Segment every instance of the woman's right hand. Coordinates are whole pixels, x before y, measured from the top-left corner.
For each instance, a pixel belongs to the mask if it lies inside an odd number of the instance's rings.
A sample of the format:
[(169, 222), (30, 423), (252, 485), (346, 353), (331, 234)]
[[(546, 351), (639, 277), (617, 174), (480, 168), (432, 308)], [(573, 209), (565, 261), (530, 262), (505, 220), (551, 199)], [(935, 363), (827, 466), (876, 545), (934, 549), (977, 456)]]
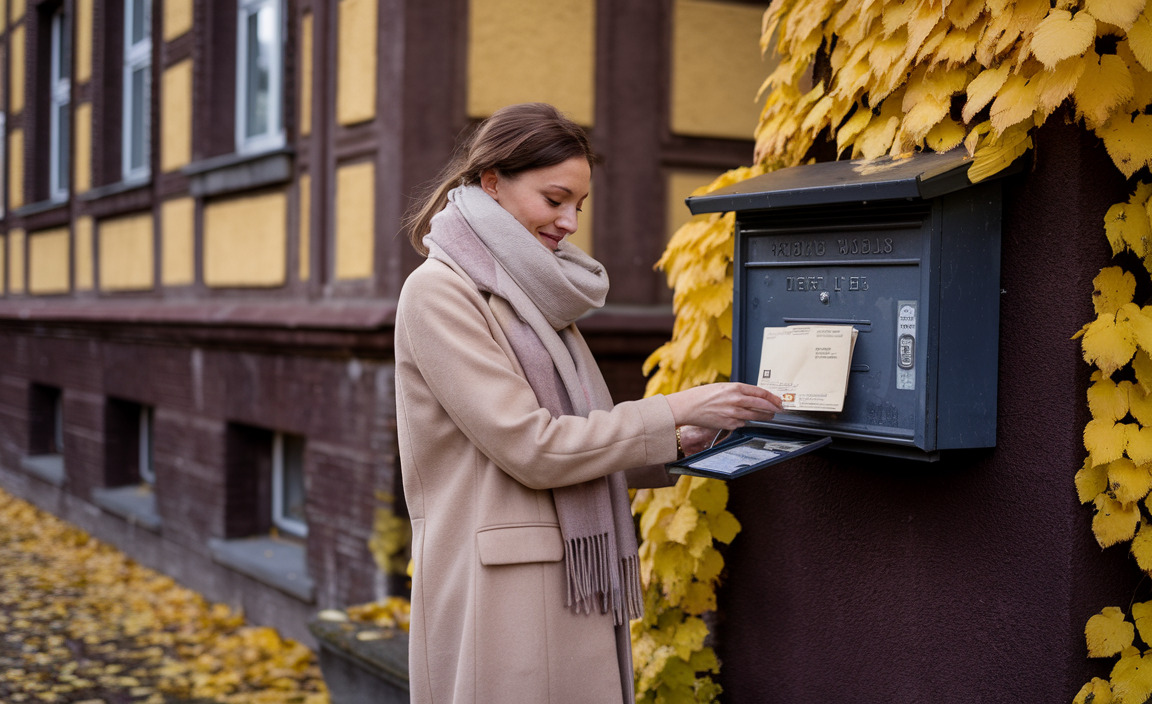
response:
[(692, 425), (706, 428), (731, 430), (742, 427), (749, 421), (770, 421), (775, 413), (781, 411), (781, 400), (769, 391), (753, 385), (732, 382), (705, 385), (667, 395), (667, 400), (670, 406), (677, 426)]

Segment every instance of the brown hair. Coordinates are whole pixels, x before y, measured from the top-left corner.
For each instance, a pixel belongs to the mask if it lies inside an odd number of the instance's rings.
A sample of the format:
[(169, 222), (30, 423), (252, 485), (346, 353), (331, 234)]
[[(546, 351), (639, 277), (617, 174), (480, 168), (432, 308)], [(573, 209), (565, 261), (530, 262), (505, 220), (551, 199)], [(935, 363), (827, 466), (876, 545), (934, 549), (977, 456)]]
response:
[(405, 215), (402, 225), (413, 247), (422, 255), (428, 255), (421, 238), (429, 232), (432, 218), (446, 206), (448, 192), (457, 186), (479, 184), (484, 171), (491, 169), (506, 177), (513, 177), (530, 170), (552, 166), (574, 157), (584, 157), (592, 167), (598, 160), (583, 129), (551, 105), (543, 103), (525, 103), (502, 108), (481, 123), (474, 132), (457, 150), (452, 160)]

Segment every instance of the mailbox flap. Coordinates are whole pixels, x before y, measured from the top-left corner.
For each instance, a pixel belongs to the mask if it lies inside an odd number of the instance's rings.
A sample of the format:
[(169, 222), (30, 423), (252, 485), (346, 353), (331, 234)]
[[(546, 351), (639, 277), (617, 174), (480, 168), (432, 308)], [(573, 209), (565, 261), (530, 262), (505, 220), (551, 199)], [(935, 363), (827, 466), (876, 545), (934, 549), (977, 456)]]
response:
[[(966, 173), (973, 160), (962, 147), (943, 153), (924, 152), (901, 158), (881, 157), (876, 159), (826, 162), (787, 168), (761, 175), (705, 195), (689, 197), (686, 202), (692, 214), (758, 210), (837, 203), (907, 199), (929, 199), (971, 186)], [(1023, 162), (1019, 160), (1015, 165), (996, 175), (1002, 176), (1019, 169)]]
[(721, 443), (707, 450), (667, 464), (669, 473), (729, 480), (804, 455), (832, 443), (832, 437), (808, 435), (777, 430), (746, 427), (736, 431)]

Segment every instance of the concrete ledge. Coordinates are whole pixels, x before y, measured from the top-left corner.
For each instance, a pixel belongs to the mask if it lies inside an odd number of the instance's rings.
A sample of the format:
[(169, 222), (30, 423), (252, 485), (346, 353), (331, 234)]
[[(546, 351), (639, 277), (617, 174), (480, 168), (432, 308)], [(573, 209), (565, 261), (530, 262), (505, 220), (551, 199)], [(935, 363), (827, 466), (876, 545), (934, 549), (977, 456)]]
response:
[(63, 455), (59, 454), (30, 455), (21, 458), (21, 467), (27, 472), (57, 487), (62, 487), (66, 478)]
[(372, 625), (344, 622), (335, 622), (313, 619), (308, 625), (320, 646), (319, 657), (321, 669), (333, 704), (406, 704), (410, 701), (409, 688), (408, 655), (409, 635), (397, 629), (391, 638), (363, 641), (357, 639), (357, 634), (364, 630), (382, 630)]
[(259, 536), (250, 538), (230, 540), (209, 539), (209, 547), (214, 561), (248, 576), (309, 604), (314, 602), (314, 581), (307, 575), (306, 552), (304, 546), (266, 536)]
[(160, 532), (161, 520), (156, 511), (154, 493), (147, 483), (122, 487), (94, 489), (92, 493), (93, 503), (107, 511), (123, 518), (131, 524), (138, 525), (153, 532)]

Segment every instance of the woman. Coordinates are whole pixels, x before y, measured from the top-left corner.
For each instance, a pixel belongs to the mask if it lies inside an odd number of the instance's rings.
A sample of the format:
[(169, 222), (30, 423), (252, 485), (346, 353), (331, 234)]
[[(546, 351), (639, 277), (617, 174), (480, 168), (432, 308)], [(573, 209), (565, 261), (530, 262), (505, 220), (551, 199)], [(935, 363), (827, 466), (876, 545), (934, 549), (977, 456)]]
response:
[(633, 700), (628, 622), (642, 611), (634, 531), (623, 470), (664, 463), (701, 448), (714, 431), (772, 417), (780, 401), (764, 390), (743, 384), (717, 384), (614, 406), (597, 367), (573, 321), (604, 302), (608, 281), (602, 265), (563, 240), (575, 231), (595, 159), (583, 130), (546, 104), (524, 104), (501, 109), (481, 125), (440, 177), (438, 187), (408, 216), (407, 227), (413, 246), (429, 259), (406, 280), (399, 301), (396, 325), (397, 421), (405, 495), (412, 520), (414, 564), (410, 656), (412, 702), (629, 702)]

